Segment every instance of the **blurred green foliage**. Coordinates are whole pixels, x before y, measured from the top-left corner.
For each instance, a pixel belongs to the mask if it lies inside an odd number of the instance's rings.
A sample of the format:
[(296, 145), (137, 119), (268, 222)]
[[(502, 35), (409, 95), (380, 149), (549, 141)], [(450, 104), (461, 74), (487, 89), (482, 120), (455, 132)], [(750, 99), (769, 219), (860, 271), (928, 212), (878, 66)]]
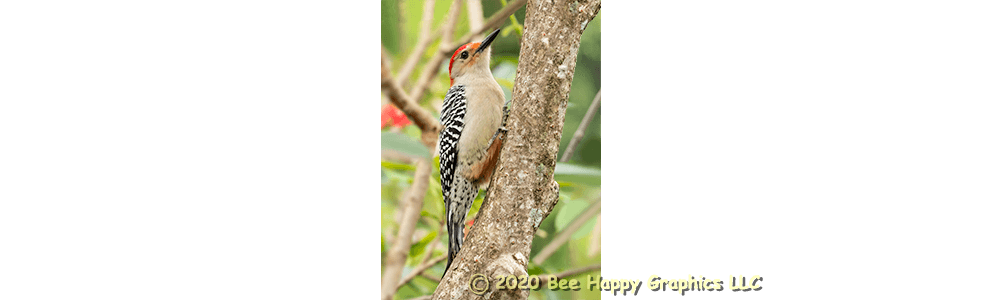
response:
[[(600, 115), (598, 111), (569, 163), (557, 163), (555, 178), (560, 184), (560, 200), (548, 218), (543, 221), (532, 245), (531, 256), (535, 257), (556, 236), (600, 197), (601, 159)], [(601, 14), (587, 26), (582, 38), (569, 99), (558, 157), (564, 151), (600, 87), (600, 35)], [(397, 73), (418, 40), (423, 1), (382, 0), (382, 43), (392, 61), (393, 71)], [(433, 258), (446, 253), (446, 236), (439, 234), (444, 211), (438, 175), (438, 158), (433, 158), (433, 168), (420, 219), (413, 235), (413, 244), (403, 274), (407, 273), (421, 263), (426, 250), (431, 243), (439, 243), (433, 252)], [(380, 263), (384, 265), (385, 254), (398, 230), (399, 200), (412, 183), (416, 165), (412, 162), (383, 160), (381, 171), (381, 244)], [(540, 265), (529, 262), (530, 275), (551, 274), (600, 263), (598, 215), (594, 215), (568, 241)], [(521, 33), (515, 24), (524, 24), (525, 10), (524, 6), (502, 25), (502, 34), (495, 40), (492, 51), (492, 72), (510, 101), (519, 58)], [(420, 141), (420, 131), (414, 124), (400, 129), (381, 128), (382, 149), (394, 150), (412, 157), (427, 157), (428, 153)], [(445, 92), (450, 86), (447, 70), (447, 63), (445, 59), (439, 74), (419, 103), (436, 117)], [(398, 290), (395, 299), (408, 299), (431, 294), (438, 283), (422, 276), (418, 276)], [(599, 291), (554, 291), (543, 288), (530, 294), (530, 299), (599, 299)], [(429, 31), (441, 27), (452, 1), (437, 1)], [(424, 56), (409, 78), (406, 89), (415, 84), (419, 69), (437, 50), (439, 43), (435, 42), (428, 47)], [(455, 39), (468, 33), (467, 8), (464, 4), (455, 27)], [(490, 17), (507, 3), (503, 1), (482, 1), (484, 18)], [(446, 263), (442, 261), (424, 272), (436, 278), (441, 277)], [(482, 190), (467, 217), (474, 218), (483, 201), (484, 195)], [(585, 281), (588, 275), (599, 276), (599, 270), (565, 278)]]

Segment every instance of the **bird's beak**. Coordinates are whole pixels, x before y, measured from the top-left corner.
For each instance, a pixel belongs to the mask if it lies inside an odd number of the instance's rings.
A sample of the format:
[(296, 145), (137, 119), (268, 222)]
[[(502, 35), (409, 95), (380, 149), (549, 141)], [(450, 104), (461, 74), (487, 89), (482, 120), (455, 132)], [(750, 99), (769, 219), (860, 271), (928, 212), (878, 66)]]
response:
[(491, 43), (496, 37), (499, 33), (500, 32), (500, 28), (494, 31), (485, 38), (475, 52), (475, 53), (479, 53), (483, 51), (488, 47), (489, 47)]

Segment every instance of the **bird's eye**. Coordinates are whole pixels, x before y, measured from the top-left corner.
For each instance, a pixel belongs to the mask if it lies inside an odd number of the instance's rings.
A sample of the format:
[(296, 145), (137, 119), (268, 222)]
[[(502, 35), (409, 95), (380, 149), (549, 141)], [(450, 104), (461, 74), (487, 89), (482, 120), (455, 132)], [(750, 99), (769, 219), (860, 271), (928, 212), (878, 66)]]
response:
[(465, 51), (461, 53), (460, 57), (463, 59), (467, 59), (468, 57), (468, 52)]

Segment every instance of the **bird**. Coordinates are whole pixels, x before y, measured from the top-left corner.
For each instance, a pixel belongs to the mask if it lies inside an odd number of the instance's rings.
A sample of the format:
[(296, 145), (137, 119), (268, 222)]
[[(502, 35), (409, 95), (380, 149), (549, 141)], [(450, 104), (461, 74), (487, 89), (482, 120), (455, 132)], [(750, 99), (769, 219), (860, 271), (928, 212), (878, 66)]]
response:
[(440, 112), (440, 121), (443, 128), (439, 135), (437, 148), (439, 154), (440, 178), (445, 207), (449, 249), (444, 277), (448, 272), (463, 243), (463, 228), (466, 216), (474, 201), (479, 189), (486, 189), (499, 158), (502, 142), (507, 131), (503, 122), (507, 117), (508, 111), (504, 93), (490, 70), (490, 45), (501, 31), (497, 28), (480, 42), (470, 43), (460, 46), (450, 59), (449, 72), (451, 86), (447, 92)]

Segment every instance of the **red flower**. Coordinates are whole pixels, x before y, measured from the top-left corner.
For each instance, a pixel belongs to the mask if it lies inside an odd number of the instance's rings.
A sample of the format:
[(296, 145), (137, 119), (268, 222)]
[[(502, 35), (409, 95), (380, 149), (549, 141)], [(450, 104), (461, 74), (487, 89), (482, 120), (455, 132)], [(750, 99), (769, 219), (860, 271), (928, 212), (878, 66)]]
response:
[(400, 129), (412, 123), (411, 122), (406, 115), (397, 108), (390, 104), (386, 104), (382, 109), (381, 114), (381, 128), (385, 128), (388, 123)]
[(474, 220), (470, 220), (465, 224), (465, 228), (463, 230), (465, 239), (470, 230), (473, 226), (474, 222)]

